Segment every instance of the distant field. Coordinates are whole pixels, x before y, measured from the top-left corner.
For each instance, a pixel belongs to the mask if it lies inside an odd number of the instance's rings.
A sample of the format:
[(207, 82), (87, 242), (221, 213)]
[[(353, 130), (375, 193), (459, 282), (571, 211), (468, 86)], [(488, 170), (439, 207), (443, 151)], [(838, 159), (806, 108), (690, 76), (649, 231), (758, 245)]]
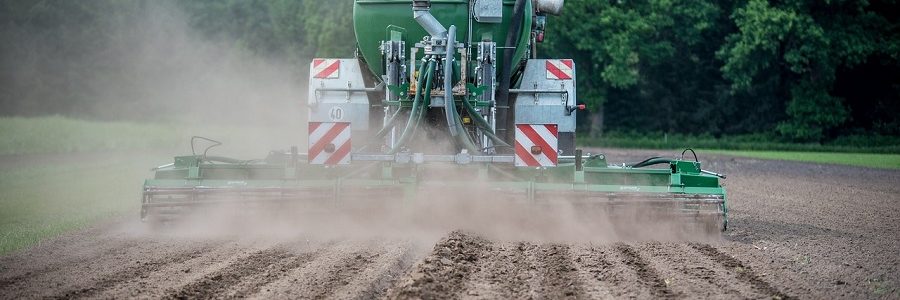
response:
[(245, 126), (206, 126), (151, 123), (87, 121), (61, 117), (22, 118), (0, 118), (0, 255), (23, 248), (68, 231), (85, 227), (117, 214), (137, 218), (142, 180), (152, 175), (149, 168), (171, 162), (172, 156), (191, 154), (188, 141), (192, 135), (203, 135), (223, 141), (224, 145), (210, 152), (215, 154), (251, 158), (264, 157), (271, 150), (302, 144), (301, 130), (289, 128), (274, 129)]
[(900, 154), (848, 153), (810, 152), (772, 151), (739, 151), (717, 150), (702, 150), (706, 153), (729, 155), (764, 159), (781, 160), (798, 161), (829, 164), (838, 164), (875, 168), (896, 169), (900, 169)]
[(109, 122), (87, 121), (56, 116), (35, 118), (13, 117), (0, 118), (0, 155), (89, 152), (96, 151), (108, 151), (146, 149), (152, 147), (175, 147), (178, 143), (176, 126), (161, 124), (122, 122)]
[(110, 156), (74, 156), (68, 161), (42, 162), (44, 156), (31, 156), (10, 166), (8, 161), (0, 164), (0, 254), (20, 249), (68, 231), (86, 226), (107, 218), (125, 213), (133, 213), (137, 218), (142, 180), (150, 174), (149, 169), (153, 166), (167, 162), (162, 157), (134, 156), (121, 154)]
[(82, 120), (58, 116), (32, 118), (16, 117), (0, 117), (0, 155), (71, 153), (161, 150), (170, 151), (174, 150), (185, 151), (178, 154), (190, 153), (190, 136), (199, 135), (222, 141), (224, 145), (216, 149), (217, 155), (264, 156), (269, 150), (280, 149), (287, 149), (292, 145), (300, 145), (305, 143), (305, 134), (298, 134), (306, 129), (285, 127), (271, 128), (242, 124), (218, 125), (165, 123), (115, 122)]

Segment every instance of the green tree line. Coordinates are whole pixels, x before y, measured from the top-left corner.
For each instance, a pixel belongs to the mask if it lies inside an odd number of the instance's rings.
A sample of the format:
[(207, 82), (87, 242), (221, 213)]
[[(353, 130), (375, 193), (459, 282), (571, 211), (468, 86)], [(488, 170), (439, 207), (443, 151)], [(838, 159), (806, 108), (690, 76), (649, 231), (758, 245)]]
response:
[(793, 0), (774, 1), (760, 0), (739, 1), (693, 0), (600, 1), (567, 0), (564, 15), (550, 21), (547, 37), (549, 45), (546, 55), (566, 55), (577, 58), (581, 99), (595, 107), (588, 123), (592, 129), (628, 130), (719, 135), (761, 133), (791, 141), (819, 142), (843, 135), (900, 135), (900, 32), (897, 21), (898, 9), (895, 1)]
[[(541, 57), (570, 57), (576, 60), (580, 101), (589, 105), (589, 111), (580, 114), (580, 128), (587, 134), (598, 136), (605, 131), (710, 135), (715, 136), (762, 134), (787, 141), (822, 142), (849, 135), (900, 136), (900, 33), (897, 2), (893, 0), (692, 0), (567, 0), (562, 15), (549, 17), (545, 41), (537, 47)], [(295, 66), (301, 82), (309, 60), (313, 56), (349, 56), (353, 54), (352, 1), (288, 0), (193, 0), (189, 1), (113, 0), (54, 1), (0, 0), (3, 75), (0, 84), (0, 108), (5, 115), (72, 114), (94, 99), (96, 95), (76, 84), (85, 76), (108, 76), (116, 72), (115, 65), (103, 56), (125, 33), (112, 29), (126, 27), (150, 6), (163, 2), (183, 13), (186, 24), (206, 37), (229, 41), (230, 45), (262, 57), (275, 57)], [(16, 68), (25, 60), (52, 61), (67, 68), (41, 70)]]

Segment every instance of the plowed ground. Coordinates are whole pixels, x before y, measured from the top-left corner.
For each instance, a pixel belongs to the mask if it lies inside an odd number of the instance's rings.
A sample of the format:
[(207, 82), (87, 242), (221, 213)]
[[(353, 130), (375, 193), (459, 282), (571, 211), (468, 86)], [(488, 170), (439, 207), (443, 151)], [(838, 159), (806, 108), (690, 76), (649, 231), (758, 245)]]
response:
[[(576, 242), (563, 244), (528, 241), (499, 241), (460, 231), (447, 232), (439, 241), (426, 245), (401, 239), (351, 239), (303, 238), (277, 241), (242, 238), (191, 238), (160, 235), (136, 236), (122, 229), (124, 220), (67, 235), (0, 259), (0, 298), (290, 298), (403, 298), (577, 298), (810, 298), (900, 298), (900, 172), (848, 167), (718, 157), (708, 160), (706, 168), (728, 174), (731, 227), (722, 237), (709, 242)], [(639, 159), (650, 153), (608, 153), (623, 160)]]

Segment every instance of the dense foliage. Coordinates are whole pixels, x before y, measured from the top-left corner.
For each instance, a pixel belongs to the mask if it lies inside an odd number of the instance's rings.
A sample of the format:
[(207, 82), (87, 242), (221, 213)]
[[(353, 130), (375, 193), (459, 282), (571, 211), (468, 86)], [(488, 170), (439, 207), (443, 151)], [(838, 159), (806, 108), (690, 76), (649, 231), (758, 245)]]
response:
[[(539, 48), (540, 56), (573, 57), (578, 65), (579, 100), (588, 104), (591, 112), (582, 115), (580, 128), (596, 136), (605, 131), (721, 135), (761, 134), (787, 141), (822, 142), (850, 135), (900, 135), (900, 32), (896, 0), (748, 0), (685, 0), (568, 0), (562, 16), (550, 17), (545, 41)], [(164, 3), (182, 14), (159, 22), (183, 21), (204, 38), (217, 40), (260, 57), (275, 58), (292, 66), (300, 79), (311, 56), (352, 56), (354, 38), (351, 25), (352, 1), (286, 0), (199, 0), (166, 2), (145, 0), (122, 1), (112, 0), (56, 1), (0, 0), (0, 33), (4, 42), (1, 59), (0, 108), (4, 114), (86, 114), (79, 110), (105, 92), (80, 86), (85, 77), (135, 76), (118, 68), (122, 63), (108, 59), (114, 51), (142, 51), (129, 46), (141, 32), (134, 20), (147, 19), (146, 10)], [(42, 64), (23, 64), (29, 61), (51, 62)]]
[(555, 20), (548, 38), (550, 49), (578, 58), (581, 99), (597, 107), (592, 123), (601, 122), (607, 129), (679, 133), (740, 134), (755, 132), (773, 133), (792, 141), (819, 141), (849, 134), (900, 135), (900, 71), (900, 39), (895, 1), (787, 0), (716, 1), (712, 0), (683, 1), (665, 0), (631, 1), (603, 1), (567, 0), (565, 15)]

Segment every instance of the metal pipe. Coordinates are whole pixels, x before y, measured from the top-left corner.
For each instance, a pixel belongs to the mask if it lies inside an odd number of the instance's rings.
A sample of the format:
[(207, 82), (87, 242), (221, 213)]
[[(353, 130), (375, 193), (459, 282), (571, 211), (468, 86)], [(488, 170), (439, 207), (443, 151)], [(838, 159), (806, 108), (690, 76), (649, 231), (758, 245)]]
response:
[(568, 90), (536, 90), (516, 89), (511, 89), (510, 88), (509, 93), (549, 93), (564, 94), (568, 94)]
[(446, 119), (449, 131), (451, 136), (455, 137), (459, 134), (458, 125), (456, 117), (455, 102), (452, 93), (453, 56), (455, 44), (456, 29), (455, 25), (451, 25), (449, 30), (446, 46), (447, 44), (447, 50), (445, 55), (444, 68), (444, 81), (445, 97), (444, 102)]
[(424, 28), (431, 36), (443, 38), (447, 37), (447, 30), (430, 12), (430, 1), (413, 1), (413, 15), (418, 24)]
[(316, 88), (315, 91), (317, 92), (324, 91), (328, 91), (351, 92), (377, 92), (383, 90), (384, 84), (380, 83), (374, 87), (370, 88)]
[(701, 170), (700, 172), (706, 174), (718, 177), (724, 179), (726, 179), (726, 176), (722, 174), (717, 173), (705, 170)]

